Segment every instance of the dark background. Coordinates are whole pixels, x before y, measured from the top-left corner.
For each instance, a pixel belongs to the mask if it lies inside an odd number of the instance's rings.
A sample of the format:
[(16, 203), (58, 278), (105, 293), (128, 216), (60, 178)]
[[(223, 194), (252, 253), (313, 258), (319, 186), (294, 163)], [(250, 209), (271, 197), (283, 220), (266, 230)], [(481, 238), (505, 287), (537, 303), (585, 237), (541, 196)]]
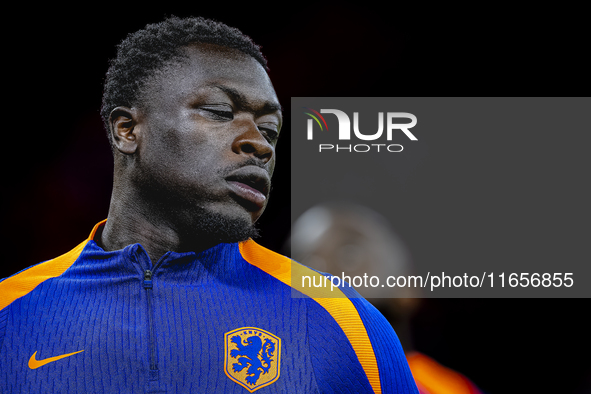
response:
[[(199, 15), (214, 18), (239, 28), (261, 45), (269, 61), (270, 73), (281, 102), (288, 109), (291, 96), (584, 96), (589, 94), (588, 34), (584, 29), (581, 9), (556, 10), (503, 8), (499, 5), (478, 8), (396, 4), (392, 8), (367, 2), (361, 5), (302, 3), (272, 5), (248, 2), (238, 8), (234, 4), (196, 5), (189, 7), (102, 4), (65, 8), (31, 8), (7, 11), (3, 48), (4, 67), (2, 221), (1, 231), (3, 255), (0, 277), (8, 276), (26, 267), (64, 253), (86, 238), (94, 224), (107, 217), (112, 178), (111, 155), (99, 115), (103, 78), (118, 42), (127, 34), (168, 15)], [(425, 299), (413, 322), (414, 348), (463, 373), (488, 393), (591, 393), (591, 371), (588, 315), (589, 301), (584, 299)], [(263, 236), (259, 243), (279, 251), (289, 233), (290, 113), (286, 113), (282, 138), (279, 143), (275, 185), (267, 212), (260, 221)], [(555, 149), (561, 149), (561, 134), (557, 131)]]

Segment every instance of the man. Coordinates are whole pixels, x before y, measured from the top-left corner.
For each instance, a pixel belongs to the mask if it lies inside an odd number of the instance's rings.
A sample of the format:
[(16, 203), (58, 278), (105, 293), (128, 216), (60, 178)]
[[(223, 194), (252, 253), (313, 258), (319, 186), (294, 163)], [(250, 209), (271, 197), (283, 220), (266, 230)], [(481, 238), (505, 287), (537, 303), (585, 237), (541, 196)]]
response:
[(314, 276), (321, 275), (254, 243), (255, 223), (267, 204), (275, 161), (275, 148), (282, 123), (281, 107), (266, 71), (266, 62), (256, 45), (234, 28), (199, 18), (171, 18), (135, 33), (122, 42), (107, 74), (102, 110), (114, 156), (114, 185), (108, 218), (94, 227), (88, 239), (66, 254), (27, 269), (0, 282), (0, 388), (2, 392), (182, 393), (195, 392), (329, 392), (348, 393), (377, 392), (416, 393), (416, 388), (397, 337), (385, 319), (366, 300), (341, 296), (356, 296), (347, 288), (329, 293), (291, 290), (292, 270)]

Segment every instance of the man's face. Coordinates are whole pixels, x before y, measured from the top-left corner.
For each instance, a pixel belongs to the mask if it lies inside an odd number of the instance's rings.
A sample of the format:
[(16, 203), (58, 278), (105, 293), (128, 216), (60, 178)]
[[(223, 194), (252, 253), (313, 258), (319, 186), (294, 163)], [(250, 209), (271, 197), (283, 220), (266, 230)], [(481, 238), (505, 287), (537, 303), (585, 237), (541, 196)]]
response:
[(201, 221), (209, 214), (245, 226), (251, 226), (259, 218), (267, 204), (270, 188), (270, 180), (275, 164), (275, 148), (282, 121), (281, 108), (272, 84), (264, 68), (253, 58), (239, 51), (218, 46), (201, 44), (186, 48), (188, 59), (165, 67), (147, 82), (138, 123), (140, 129), (136, 165), (138, 173), (135, 179), (143, 189), (170, 205), (164, 208), (176, 214), (181, 222)]

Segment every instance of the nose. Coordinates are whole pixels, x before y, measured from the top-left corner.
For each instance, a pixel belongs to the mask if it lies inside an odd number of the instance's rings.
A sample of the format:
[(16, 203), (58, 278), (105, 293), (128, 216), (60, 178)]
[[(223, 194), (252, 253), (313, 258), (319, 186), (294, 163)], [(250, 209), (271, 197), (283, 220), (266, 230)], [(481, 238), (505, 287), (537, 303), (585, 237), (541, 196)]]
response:
[(240, 131), (238, 135), (234, 140), (232, 146), (233, 153), (253, 156), (259, 159), (265, 164), (272, 160), (275, 152), (274, 148), (265, 138), (259, 130), (253, 120), (244, 120), (241, 124), (239, 129)]

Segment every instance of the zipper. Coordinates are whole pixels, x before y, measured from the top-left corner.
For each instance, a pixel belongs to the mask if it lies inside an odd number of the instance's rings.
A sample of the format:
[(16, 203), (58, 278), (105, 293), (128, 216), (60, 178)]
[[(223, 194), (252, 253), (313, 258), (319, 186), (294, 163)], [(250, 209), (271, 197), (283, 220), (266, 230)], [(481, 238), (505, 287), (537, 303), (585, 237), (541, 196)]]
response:
[(153, 274), (151, 270), (144, 270), (143, 287), (146, 291), (147, 305), (148, 311), (147, 309), (149, 332), (149, 351), (150, 363), (149, 380), (159, 380), (159, 372), (156, 360), (156, 345), (155, 340), (154, 319), (153, 296), (153, 285), (152, 280)]

